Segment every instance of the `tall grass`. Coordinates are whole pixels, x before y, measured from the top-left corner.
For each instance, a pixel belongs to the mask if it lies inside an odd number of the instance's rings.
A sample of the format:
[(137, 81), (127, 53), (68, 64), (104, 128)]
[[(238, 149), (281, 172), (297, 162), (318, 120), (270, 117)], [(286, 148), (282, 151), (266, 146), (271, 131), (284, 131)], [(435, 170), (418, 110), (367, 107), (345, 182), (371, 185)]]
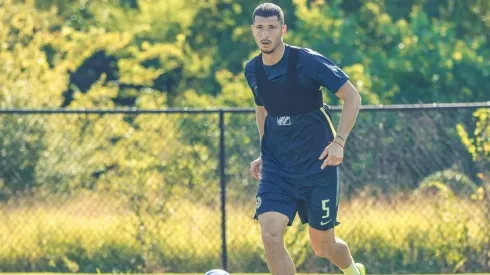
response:
[[(142, 271), (161, 272), (199, 272), (220, 266), (221, 240), (220, 215), (219, 208), (188, 201), (169, 201), (169, 217), (164, 222), (147, 217), (146, 228), (138, 228), (137, 218), (118, 202), (103, 196), (83, 196), (64, 202), (34, 203), (28, 200), (15, 201), (0, 206), (0, 271), (5, 272), (138, 272)], [(467, 272), (488, 271), (488, 263), (484, 262), (484, 253), (489, 241), (488, 236), (481, 233), (489, 226), (483, 215), (484, 210), (482, 205), (469, 200), (443, 200), (432, 197), (415, 197), (388, 201), (362, 198), (341, 202), (339, 217), (341, 224), (336, 230), (338, 235), (347, 241), (356, 259), (366, 263), (372, 273), (445, 272)], [(235, 272), (266, 272), (260, 235), (260, 228), (252, 218), (254, 205), (234, 205), (232, 201), (228, 206), (227, 232), (230, 269)], [(339, 272), (328, 261), (316, 258), (309, 245), (306, 228), (296, 221), (286, 234), (286, 241), (299, 270), (305, 272)], [(150, 246), (143, 247), (136, 237), (141, 229)]]

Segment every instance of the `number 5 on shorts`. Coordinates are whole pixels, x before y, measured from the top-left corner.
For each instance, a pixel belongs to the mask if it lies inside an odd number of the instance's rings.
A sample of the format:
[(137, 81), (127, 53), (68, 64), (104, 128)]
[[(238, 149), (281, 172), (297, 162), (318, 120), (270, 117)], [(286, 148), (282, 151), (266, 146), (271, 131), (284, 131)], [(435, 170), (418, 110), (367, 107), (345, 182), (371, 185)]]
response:
[(329, 217), (329, 207), (328, 205), (329, 199), (325, 199), (327, 200), (322, 200), (322, 209), (327, 213), (321, 218), (325, 219)]

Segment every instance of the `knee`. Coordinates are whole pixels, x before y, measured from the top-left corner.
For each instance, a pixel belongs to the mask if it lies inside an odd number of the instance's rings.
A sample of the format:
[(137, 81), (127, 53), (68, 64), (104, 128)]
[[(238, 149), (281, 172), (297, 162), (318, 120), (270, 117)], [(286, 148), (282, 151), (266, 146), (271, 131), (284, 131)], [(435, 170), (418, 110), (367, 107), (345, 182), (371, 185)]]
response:
[(334, 252), (334, 249), (332, 245), (330, 244), (322, 244), (324, 245), (319, 245), (313, 246), (313, 250), (315, 254), (317, 257), (330, 259), (332, 256)]
[(262, 233), (261, 235), (264, 246), (268, 249), (272, 249), (279, 248), (284, 246), (283, 241), (283, 233), (287, 224), (288, 219), (285, 215), (274, 212), (266, 212), (268, 213), (261, 214), (258, 218), (260, 222), (261, 226)]
[(261, 235), (264, 246), (271, 248), (282, 247), (283, 245), (283, 235), (280, 230), (273, 230), (265, 228), (262, 231), (262, 235)]
[(335, 241), (333, 242), (323, 242), (319, 244), (313, 245), (313, 249), (316, 256), (323, 258), (331, 259), (333, 257), (338, 254), (343, 255), (344, 251), (348, 251), (348, 248), (346, 244), (342, 242)]

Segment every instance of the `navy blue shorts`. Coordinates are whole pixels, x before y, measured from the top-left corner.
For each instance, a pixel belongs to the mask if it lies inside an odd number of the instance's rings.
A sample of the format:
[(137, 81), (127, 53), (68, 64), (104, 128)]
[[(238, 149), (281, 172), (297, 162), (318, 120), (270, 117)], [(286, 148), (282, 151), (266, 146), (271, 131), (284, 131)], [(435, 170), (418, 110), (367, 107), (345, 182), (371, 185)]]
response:
[(262, 174), (262, 178), (259, 185), (256, 197), (256, 210), (254, 219), (258, 219), (258, 216), (263, 213), (272, 211), (281, 213), (285, 215), (289, 218), (288, 226), (291, 226), (297, 213), (302, 223), (308, 223), (312, 228), (323, 231), (330, 229), (339, 224), (337, 217), (339, 194), (338, 167), (327, 167), (325, 173), (300, 178), (298, 177), (286, 177), (271, 173)]

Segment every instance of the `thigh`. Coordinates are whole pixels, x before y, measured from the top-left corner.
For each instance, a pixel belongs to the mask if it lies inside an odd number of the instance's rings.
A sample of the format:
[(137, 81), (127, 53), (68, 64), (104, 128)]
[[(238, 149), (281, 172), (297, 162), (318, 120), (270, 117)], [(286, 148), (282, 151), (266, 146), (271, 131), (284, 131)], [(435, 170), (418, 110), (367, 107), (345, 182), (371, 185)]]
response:
[(309, 227), (309, 234), (310, 242), (311, 246), (315, 252), (319, 252), (323, 254), (322, 252), (324, 252), (330, 248), (331, 248), (334, 243), (336, 243), (335, 230), (335, 228), (331, 228), (327, 230), (318, 230), (312, 227)]
[(272, 236), (282, 236), (289, 221), (289, 218), (285, 215), (279, 212), (269, 211), (270, 212), (265, 212), (259, 215), (258, 218), (263, 234), (264, 233), (268, 234)]
[(297, 201), (294, 194), (294, 187), (285, 179), (275, 175), (263, 174), (259, 186), (256, 197), (256, 206), (254, 219), (260, 220), (260, 216), (263, 214), (273, 212), (281, 214), (287, 218), (287, 225), (289, 226), (293, 224), (297, 209)]
[(301, 215), (306, 218), (310, 227), (320, 231), (326, 231), (333, 228), (339, 224), (337, 217), (339, 197), (339, 191), (338, 168), (335, 168), (332, 173), (327, 173), (317, 176), (313, 179), (314, 183), (309, 191), (306, 195), (304, 205), (301, 207), (302, 211)]

